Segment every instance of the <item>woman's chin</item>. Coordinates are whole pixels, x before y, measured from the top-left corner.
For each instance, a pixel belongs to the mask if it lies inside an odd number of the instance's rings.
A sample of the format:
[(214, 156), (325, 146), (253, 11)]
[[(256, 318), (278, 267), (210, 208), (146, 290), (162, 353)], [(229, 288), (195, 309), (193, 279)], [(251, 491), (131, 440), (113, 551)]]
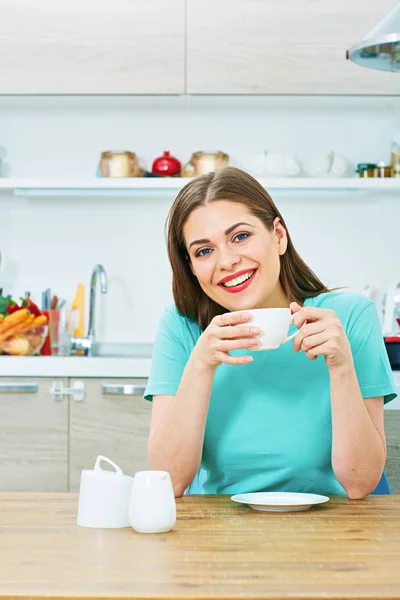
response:
[(215, 295), (214, 300), (219, 304), (231, 312), (243, 310), (248, 310), (261, 307), (263, 294), (260, 293), (260, 290), (252, 289), (251, 288), (254, 283), (249, 286), (249, 288), (237, 293), (222, 292)]
[(250, 310), (258, 307), (258, 302), (253, 298), (247, 297), (249, 298), (235, 298), (229, 302), (225, 302), (223, 305), (231, 312), (245, 310)]

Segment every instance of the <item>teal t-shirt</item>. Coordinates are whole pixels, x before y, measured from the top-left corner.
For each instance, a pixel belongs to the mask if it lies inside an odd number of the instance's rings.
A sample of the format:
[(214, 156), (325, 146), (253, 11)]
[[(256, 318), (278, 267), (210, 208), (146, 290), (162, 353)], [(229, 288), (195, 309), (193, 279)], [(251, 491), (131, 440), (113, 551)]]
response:
[[(260, 491), (282, 491), (339, 494), (345, 493), (333, 472), (331, 462), (332, 433), (329, 376), (323, 355), (312, 361), (303, 352), (294, 353), (291, 341), (274, 350), (253, 352), (254, 361), (246, 365), (219, 365), (216, 370), (207, 419), (200, 472), (190, 487), (190, 493), (230, 494)], [(364, 398), (384, 396), (385, 403), (396, 397), (396, 391), (374, 302), (362, 295), (346, 292), (329, 292), (305, 300), (304, 305), (332, 309), (336, 312), (349, 339), (361, 392)], [(198, 324), (180, 315), (174, 305), (166, 308), (157, 331), (150, 376), (145, 394), (146, 400), (151, 400), (153, 395), (175, 395), (186, 363), (201, 333)], [(295, 333), (296, 327), (292, 324), (289, 333)], [(233, 353), (250, 353), (244, 349)]]

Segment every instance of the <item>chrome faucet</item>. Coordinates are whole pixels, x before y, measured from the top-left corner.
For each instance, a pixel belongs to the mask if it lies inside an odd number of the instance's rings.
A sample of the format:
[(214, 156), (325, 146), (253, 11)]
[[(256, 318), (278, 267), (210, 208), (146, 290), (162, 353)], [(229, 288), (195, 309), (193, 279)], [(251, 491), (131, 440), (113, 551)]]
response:
[(97, 264), (94, 268), (91, 276), (90, 297), (89, 320), (88, 331), (87, 338), (92, 341), (92, 345), (95, 340), (95, 319), (96, 297), (96, 291), (97, 277), (99, 277), (100, 285), (100, 289), (102, 294), (106, 294), (108, 290), (108, 281), (106, 273), (104, 268), (101, 264)]
[(71, 354), (77, 355), (94, 356), (95, 336), (96, 292), (96, 286), (98, 278), (100, 282), (100, 289), (103, 294), (107, 293), (108, 289), (108, 281), (106, 272), (104, 268), (101, 264), (96, 264), (91, 274), (90, 295), (89, 318), (89, 322), (87, 336), (86, 338), (72, 338), (71, 343)]

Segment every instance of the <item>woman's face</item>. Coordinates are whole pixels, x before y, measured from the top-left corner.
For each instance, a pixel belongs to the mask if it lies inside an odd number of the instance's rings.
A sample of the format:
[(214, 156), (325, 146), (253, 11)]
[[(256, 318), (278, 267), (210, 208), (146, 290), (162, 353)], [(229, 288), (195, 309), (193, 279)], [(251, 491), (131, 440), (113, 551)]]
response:
[(210, 298), (230, 311), (247, 309), (288, 306), (289, 302), (284, 293), (279, 280), (280, 268), (280, 256), (284, 254), (287, 244), (286, 232), (277, 216), (274, 222), (274, 231), (269, 232), (261, 221), (249, 212), (245, 205), (237, 202), (225, 201), (215, 201), (194, 210), (190, 215), (183, 229), (184, 239), (190, 260), (191, 269), (203, 290)]

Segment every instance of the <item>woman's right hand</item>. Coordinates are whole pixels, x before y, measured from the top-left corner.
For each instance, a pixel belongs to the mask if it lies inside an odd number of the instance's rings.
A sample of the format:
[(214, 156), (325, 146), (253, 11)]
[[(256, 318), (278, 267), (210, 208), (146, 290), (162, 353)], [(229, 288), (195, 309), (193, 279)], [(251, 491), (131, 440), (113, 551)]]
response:
[(252, 349), (259, 343), (258, 338), (260, 331), (258, 328), (247, 326), (238, 326), (251, 320), (251, 315), (245, 312), (236, 312), (232, 313), (228, 312), (215, 317), (200, 337), (192, 353), (193, 357), (208, 368), (214, 369), (222, 363), (234, 365), (246, 364), (252, 362), (253, 358), (249, 355), (239, 356), (231, 356), (228, 351), (240, 349)]

